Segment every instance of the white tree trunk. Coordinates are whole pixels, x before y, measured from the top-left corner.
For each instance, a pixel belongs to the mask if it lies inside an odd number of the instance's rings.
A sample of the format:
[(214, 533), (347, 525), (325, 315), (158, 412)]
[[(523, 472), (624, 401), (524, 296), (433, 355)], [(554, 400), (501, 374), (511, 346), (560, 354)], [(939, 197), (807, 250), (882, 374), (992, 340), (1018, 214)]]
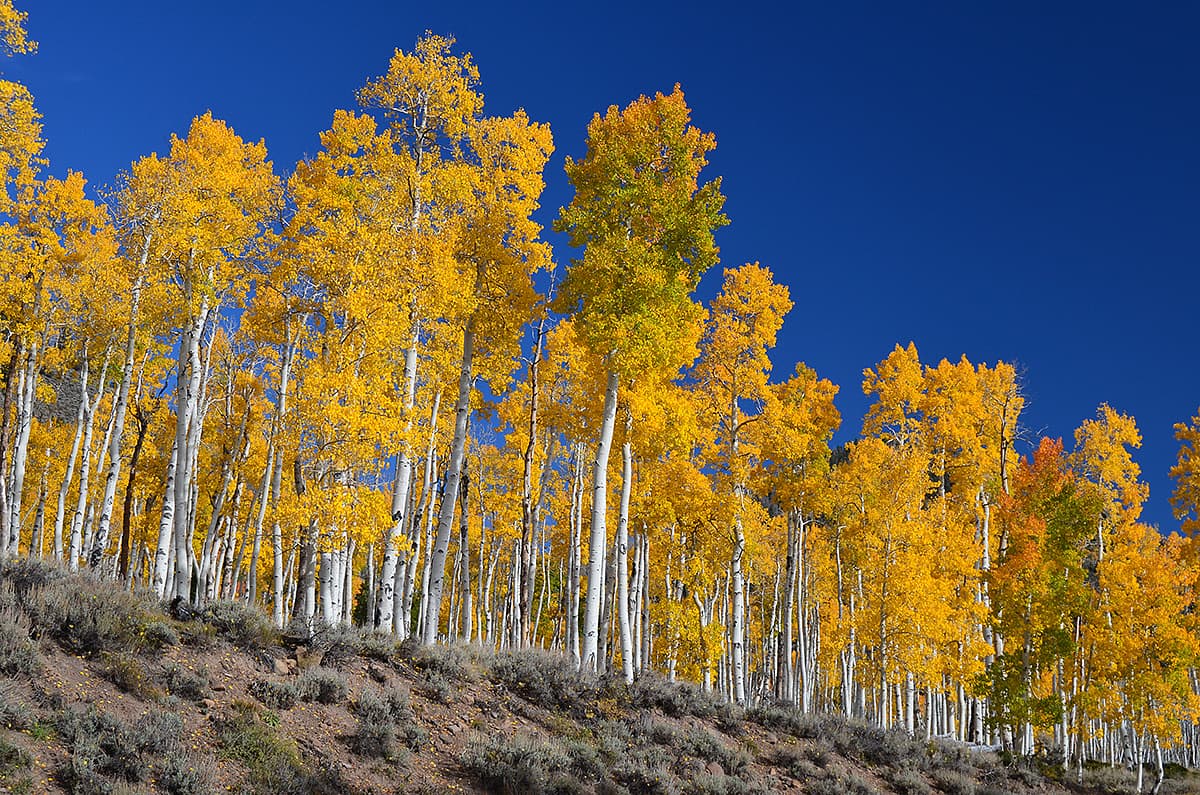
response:
[(617, 606), (623, 676), (626, 684), (632, 684), (634, 676), (633, 650), (629, 599), (628, 540), (628, 526), (632, 473), (632, 457), (630, 436), (631, 426), (631, 417), (626, 417), (626, 436), (622, 446), (622, 482), (620, 498), (620, 509), (616, 542), (616, 550)]
[(155, 556), (153, 576), (153, 588), (158, 598), (162, 599), (166, 592), (171, 553), (173, 548), (174, 504), (174, 489), (176, 458), (176, 451), (173, 446), (168, 462), (165, 481), (164, 498)]
[(13, 484), (11, 494), (11, 513), (8, 525), (9, 535), (5, 548), (8, 555), (14, 555), (18, 553), (21, 525), (21, 507), (28, 449), (28, 441), (32, 423), (34, 403), (38, 378), (38, 354), (41, 346), (35, 341), (30, 349), (25, 369), (22, 374), (20, 396), (18, 403), (18, 419), (16, 441), (13, 457)]
[[(140, 272), (132, 287), (129, 326), (126, 339), (123, 371), (114, 409), (113, 429), (108, 446), (109, 468), (106, 478), (97, 530), (89, 560), (90, 567), (98, 566), (108, 542), (111, 526), (111, 520), (121, 468), (121, 448), (128, 400), (136, 359), (136, 335), (139, 312), (142, 278)], [(144, 270), (149, 249), (149, 236), (147, 236), (142, 258), (142, 273)]]
[(580, 667), (582, 671), (596, 672), (599, 662), (597, 658), (606, 546), (607, 471), (616, 414), (619, 381), (617, 371), (609, 370), (607, 378), (604, 408), (596, 455), (593, 465), (593, 495), (587, 573), (588, 581), (585, 605)]
[(190, 525), (191, 512), (189, 508), (192, 482), (192, 448), (188, 434), (190, 424), (199, 421), (199, 396), (202, 372), (199, 346), (208, 315), (208, 300), (207, 295), (202, 301), (198, 315), (183, 331), (178, 359), (176, 394), (176, 405), (174, 503), (173, 529), (175, 554), (175, 570), (174, 595), (183, 599), (190, 599), (191, 584)]
[(393, 490), (391, 525), (385, 543), (378, 607), (376, 618), (377, 625), (390, 631), (394, 629), (394, 611), (396, 575), (399, 553), (397, 549), (404, 526), (412, 478), (411, 446), (409, 439), (413, 426), (412, 415), (415, 398), (417, 369), (417, 330), (414, 326), (412, 341), (405, 353), (405, 390), (404, 407), (406, 419), (405, 434), (397, 461)]
[(447, 466), (436, 537), (431, 557), (431, 571), (426, 618), (422, 640), (423, 645), (432, 645), (436, 640), (439, 627), (439, 620), (445, 577), (445, 567), (464, 458), (470, 406), (475, 326), (473, 317), (464, 328), (462, 364), (459, 379), (454, 432), (450, 459)]

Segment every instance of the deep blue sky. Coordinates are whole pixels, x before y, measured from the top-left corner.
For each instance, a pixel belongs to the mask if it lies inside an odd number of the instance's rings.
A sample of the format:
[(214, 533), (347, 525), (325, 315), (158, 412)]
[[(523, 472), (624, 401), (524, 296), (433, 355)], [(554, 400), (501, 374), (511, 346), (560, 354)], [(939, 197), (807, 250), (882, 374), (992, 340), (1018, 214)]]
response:
[[(192, 116), (211, 108), (246, 138), (264, 138), (280, 172), (318, 147), (317, 134), (367, 79), (382, 72), (395, 46), (408, 49), (425, 29), (452, 34), (478, 59), (489, 113), (507, 113), (518, 107), (553, 126), (558, 152), (549, 170), (543, 217), (546, 223), (570, 196), (561, 167), (563, 154), (582, 154), (585, 125), (593, 112), (681, 82), (700, 126), (719, 138), (710, 173), (723, 175), (731, 225), (718, 234), (725, 264), (761, 260), (791, 287), (796, 306), (785, 325), (776, 359), (781, 376), (802, 359), (842, 386), (843, 439), (856, 433), (865, 407), (860, 375), (899, 342), (915, 341), (926, 363), (966, 354), (974, 361), (1013, 360), (1026, 374), (1029, 435), (1066, 436), (1104, 400), (1137, 418), (1146, 440), (1138, 457), (1153, 491), (1145, 518), (1171, 530), (1168, 471), (1177, 450), (1170, 426), (1195, 414), (1200, 397), (1195, 309), (1200, 288), (1200, 4), (887, 3), (735, 4), (571, 3), (229, 2), (18, 0), (42, 49), (36, 56), (13, 59), (5, 71), (31, 86), (43, 115), (55, 173), (74, 167), (99, 184), (185, 130)], [(707, 298), (721, 281), (714, 271), (701, 288)]]

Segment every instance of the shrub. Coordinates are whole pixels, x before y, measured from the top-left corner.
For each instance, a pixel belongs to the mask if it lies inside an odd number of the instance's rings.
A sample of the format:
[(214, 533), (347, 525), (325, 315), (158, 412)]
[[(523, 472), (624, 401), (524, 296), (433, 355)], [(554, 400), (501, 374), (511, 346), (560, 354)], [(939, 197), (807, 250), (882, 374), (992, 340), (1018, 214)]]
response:
[(802, 780), (816, 779), (824, 777), (823, 769), (828, 762), (827, 757), (823, 760), (824, 764), (818, 764), (807, 751), (796, 746), (782, 746), (775, 751), (771, 758), (772, 763), (786, 771), (791, 777)]
[(429, 697), (442, 704), (446, 704), (450, 703), (453, 690), (450, 683), (445, 676), (435, 670), (431, 670), (424, 673), (424, 681), (425, 685), (424, 690)]
[(299, 676), (296, 685), (296, 689), (300, 697), (306, 701), (313, 701), (325, 704), (336, 704), (345, 699), (348, 689), (347, 679), (336, 670), (320, 667), (315, 667), (307, 670)]
[(643, 671), (629, 688), (629, 697), (633, 706), (643, 708), (655, 708), (672, 717), (682, 717), (690, 715), (701, 718), (709, 717), (717, 713), (725, 704), (724, 700), (715, 694), (706, 692), (701, 688), (689, 682), (672, 682), (666, 677), (653, 671)]
[(66, 573), (61, 566), (44, 559), (26, 556), (9, 558), (0, 564), (0, 582), (10, 585), (18, 601), (24, 602), (30, 591), (44, 586), (63, 577)]
[(899, 795), (932, 795), (933, 790), (917, 770), (907, 767), (889, 770), (887, 777), (889, 781)]
[(489, 660), (490, 655), (478, 647), (468, 644), (437, 645), (421, 646), (415, 638), (410, 638), (399, 644), (398, 652), (411, 663), (413, 667), (427, 675), (435, 673), (451, 681), (477, 681), (480, 667)]
[(511, 739), (500, 737), (481, 738), (477, 736), (468, 741), (459, 758), (460, 764), (486, 789), (494, 792), (511, 793), (573, 793), (587, 791), (584, 782), (572, 774), (571, 758), (559, 747), (541, 742), (524, 735), (520, 735)]
[(203, 667), (195, 671), (191, 671), (175, 663), (168, 663), (163, 669), (160, 678), (160, 682), (170, 694), (193, 701), (198, 701), (207, 696), (209, 685), (209, 678), (207, 670)]
[(147, 605), (143, 600), (114, 583), (98, 581), (82, 575), (53, 579), (41, 587), (31, 589), (23, 601), (24, 608), (34, 626), (60, 643), (65, 649), (78, 654), (93, 656), (103, 651), (135, 649), (141, 645), (142, 629), (146, 622)]
[(144, 643), (148, 648), (158, 650), (166, 647), (179, 645), (180, 639), (178, 632), (171, 624), (157, 620), (151, 620), (144, 625), (142, 634)]
[(18, 731), (28, 730), (36, 720), (30, 708), (25, 705), (19, 697), (15, 686), (12, 682), (0, 681), (0, 727)]
[(58, 728), (70, 751), (70, 756), (60, 771), (60, 776), (72, 792), (110, 792), (109, 778), (132, 782), (144, 781), (146, 771), (136, 734), (128, 730), (121, 721), (91, 707), (86, 712), (68, 711), (59, 715)]
[(611, 770), (612, 777), (630, 792), (647, 793), (654, 795), (680, 795), (684, 790), (683, 784), (671, 770), (672, 757), (667, 751), (658, 747), (653, 746), (632, 749), (616, 761)]
[(243, 649), (256, 650), (274, 645), (278, 640), (278, 634), (269, 618), (258, 608), (241, 601), (227, 600), (218, 600), (207, 605), (201, 614), (201, 620), (214, 627), (218, 633)]
[(186, 646), (198, 649), (210, 649), (216, 644), (218, 637), (217, 629), (210, 624), (195, 622), (189, 622), (180, 625), (180, 640)]
[(687, 791), (696, 795), (742, 795), (750, 790), (747, 785), (739, 779), (729, 776), (702, 772), (691, 777), (688, 783)]
[(309, 636), (309, 643), (313, 650), (320, 653), (323, 664), (339, 666), (348, 660), (360, 656), (387, 662), (396, 652), (398, 645), (394, 637), (386, 634), (343, 624), (318, 626)]
[(103, 675), (122, 691), (143, 699), (155, 698), (159, 693), (145, 667), (136, 657), (124, 653), (104, 654), (103, 663)]
[(172, 795), (207, 795), (215, 791), (215, 769), (211, 761), (206, 757), (198, 757), (180, 753), (173, 753), (165, 756), (155, 770), (155, 780), (158, 785)]
[(286, 682), (277, 682), (261, 678), (255, 678), (248, 687), (248, 693), (253, 697), (269, 708), (286, 710), (294, 707), (299, 698), (299, 691), (296, 686)]
[(140, 752), (155, 755), (161, 755), (180, 746), (183, 733), (183, 721), (177, 713), (153, 711), (142, 716), (134, 726), (133, 737)]
[(249, 780), (254, 792), (269, 795), (277, 793), (305, 792), (310, 778), (304, 769), (297, 747), (290, 739), (278, 735), (273, 728), (265, 723), (254, 705), (244, 702), (234, 702), (229, 712), (216, 721), (216, 730), (224, 755), (245, 765), (249, 773)]
[(697, 727), (689, 729), (681, 734), (675, 745), (680, 752), (706, 762), (715, 762), (721, 765), (725, 772), (738, 774), (745, 771), (750, 761), (749, 757), (742, 751), (729, 748), (720, 738), (705, 729)]
[(835, 778), (826, 778), (811, 782), (806, 782), (806, 791), (812, 795), (874, 795), (878, 791), (860, 777), (852, 773)]
[(396, 740), (411, 751), (419, 751), (427, 739), (427, 732), (414, 719), (407, 691), (395, 687), (383, 691), (369, 686), (360, 695), (352, 708), (357, 720), (357, 729), (353, 742), (354, 750), (362, 755), (392, 758), (396, 755)]
[(41, 667), (41, 659), (36, 645), (30, 638), (31, 627), (27, 618), (16, 607), (2, 607), (0, 611), (0, 675), (11, 677), (20, 676), (32, 676), (38, 673)]
[(599, 681), (593, 676), (579, 672), (567, 657), (554, 653), (533, 649), (527, 649), (496, 657), (493, 669), (494, 678), (508, 689), (531, 703), (549, 709), (577, 710), (596, 699), (599, 694)]
[(926, 769), (929, 763), (929, 757), (925, 746), (899, 729), (886, 729), (859, 723), (853, 727), (852, 732), (857, 746), (855, 756), (872, 764), (890, 766), (904, 765)]
[[(817, 713), (804, 713), (794, 707), (785, 705), (754, 706), (745, 712), (745, 719), (767, 728), (788, 733), (800, 739), (809, 739), (832, 738), (845, 731), (847, 727), (845, 719), (839, 716)], [(846, 741), (853, 742), (847, 734)]]
[(24, 749), (10, 743), (0, 736), (0, 780), (10, 772), (19, 769), (31, 767), (33, 761), (31, 755)]
[[(1132, 793), (1136, 791), (1136, 772), (1123, 767), (1111, 767), (1107, 765), (1089, 765), (1084, 771), (1083, 783), (1090, 790), (1107, 793)], [(1149, 773), (1149, 779), (1153, 780), (1153, 773)]]
[(975, 795), (976, 789), (974, 780), (963, 773), (956, 770), (945, 768), (936, 768), (931, 775), (937, 788), (947, 795)]

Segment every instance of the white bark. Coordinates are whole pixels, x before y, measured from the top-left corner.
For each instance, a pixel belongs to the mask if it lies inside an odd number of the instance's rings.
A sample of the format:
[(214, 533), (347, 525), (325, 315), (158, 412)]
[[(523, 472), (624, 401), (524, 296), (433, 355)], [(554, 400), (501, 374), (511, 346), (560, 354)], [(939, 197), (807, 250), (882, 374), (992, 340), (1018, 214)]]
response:
[(581, 670), (595, 672), (599, 662), (597, 658), (606, 546), (607, 470), (615, 421), (619, 381), (617, 372), (610, 370), (607, 379), (603, 416), (595, 459), (593, 463), (593, 495), (587, 573), (588, 581), (585, 605), (580, 666)]
[(432, 645), (437, 638), (441, 605), (445, 579), (445, 567), (465, 452), (467, 430), (470, 411), (470, 395), (472, 379), (472, 363), (474, 351), (474, 318), (464, 328), (462, 365), (459, 379), (455, 421), (455, 428), (450, 457), (445, 474), (445, 484), (438, 520), (437, 534), (431, 556), (431, 571), (425, 624), (422, 639), (423, 645)]
[(413, 427), (412, 415), (415, 398), (417, 362), (417, 348), (416, 329), (414, 329), (414, 338), (406, 351), (405, 362), (405, 388), (404, 409), (407, 420), (400, 453), (397, 459), (393, 490), (391, 525), (385, 543), (383, 564), (380, 579), (380, 590), (376, 620), (377, 626), (393, 630), (396, 574), (399, 557), (398, 547), (404, 525), (412, 476), (412, 464), (409, 437)]
[(205, 295), (196, 318), (190, 321), (183, 331), (178, 358), (176, 394), (175, 473), (173, 486), (175, 507), (173, 521), (175, 556), (174, 595), (183, 599), (190, 599), (191, 585), (190, 524), (191, 512), (189, 508), (192, 482), (192, 449), (188, 426), (199, 421), (199, 396), (203, 366), (200, 357), (200, 344), (209, 309), (209, 301)]
[(97, 531), (89, 561), (91, 567), (98, 566), (107, 545), (111, 527), (111, 520), (121, 468), (121, 448), (129, 393), (132, 382), (136, 356), (136, 336), (143, 276), (148, 255), (150, 238), (147, 234), (143, 250), (140, 272), (133, 284), (131, 295), (129, 327), (127, 331), (123, 371), (114, 409), (113, 429), (108, 446), (109, 467), (103, 493)]
[(634, 676), (633, 650), (629, 599), (628, 540), (628, 526), (632, 473), (632, 461), (631, 442), (629, 438), (631, 427), (631, 417), (627, 416), (625, 429), (626, 435), (622, 447), (622, 482), (620, 498), (620, 509), (616, 542), (617, 590), (617, 606), (623, 676), (626, 684), (632, 684)]

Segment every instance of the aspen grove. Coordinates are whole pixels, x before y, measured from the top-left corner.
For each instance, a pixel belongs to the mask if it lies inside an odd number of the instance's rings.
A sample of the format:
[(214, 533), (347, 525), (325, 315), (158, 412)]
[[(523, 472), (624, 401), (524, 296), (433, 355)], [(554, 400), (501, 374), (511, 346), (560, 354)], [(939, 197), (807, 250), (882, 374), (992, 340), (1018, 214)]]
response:
[[(1067, 441), (1024, 438), (1022, 383), (1010, 363), (922, 362), (914, 345), (899, 346), (862, 376), (871, 405), (856, 441), (833, 448), (838, 388), (803, 363), (776, 368), (770, 354), (794, 300), (766, 265), (724, 266), (721, 292), (705, 306), (693, 296), (703, 274), (721, 265), (713, 234), (726, 223), (721, 181), (707, 172), (716, 137), (695, 127), (680, 87), (596, 114), (566, 169), (574, 197), (553, 222), (572, 248), (560, 265), (534, 219), (554, 145), (549, 127), (524, 114), (487, 115), (478, 65), (449, 38), (428, 33), (359, 90), (357, 108), (335, 111), (318, 153), (281, 175), (262, 142), (247, 142), (209, 113), (97, 192), (78, 173), (49, 177), (38, 111), (25, 86), (0, 79), (0, 401), (0, 556), (43, 556), (185, 605), (239, 599), (261, 607), (280, 628), (352, 623), (416, 642), (555, 649), (585, 671), (633, 680), (649, 670), (700, 683), (739, 704), (780, 703), (1022, 753), (1052, 747), (1066, 769), (1091, 761), (1200, 764), (1196, 530), (1200, 527), (1200, 415), (1175, 428), (1181, 444), (1174, 501), (1183, 534), (1166, 535), (1138, 521), (1148, 490), (1132, 455), (1142, 440), (1133, 419), (1104, 404)], [(12, 0), (0, 0), (8, 54), (33, 50)]]

